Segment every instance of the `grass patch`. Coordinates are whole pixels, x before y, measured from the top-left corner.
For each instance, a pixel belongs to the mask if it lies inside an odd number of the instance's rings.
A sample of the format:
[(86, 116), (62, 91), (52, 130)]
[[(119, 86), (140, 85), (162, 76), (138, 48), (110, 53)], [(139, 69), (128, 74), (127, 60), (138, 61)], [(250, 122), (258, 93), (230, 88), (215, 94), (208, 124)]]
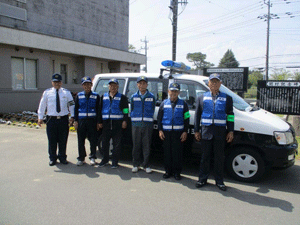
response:
[[(296, 159), (300, 160), (299, 147), (298, 148), (298, 155), (296, 155)], [(296, 136), (296, 139), (299, 145), (300, 142), (300, 136)]]

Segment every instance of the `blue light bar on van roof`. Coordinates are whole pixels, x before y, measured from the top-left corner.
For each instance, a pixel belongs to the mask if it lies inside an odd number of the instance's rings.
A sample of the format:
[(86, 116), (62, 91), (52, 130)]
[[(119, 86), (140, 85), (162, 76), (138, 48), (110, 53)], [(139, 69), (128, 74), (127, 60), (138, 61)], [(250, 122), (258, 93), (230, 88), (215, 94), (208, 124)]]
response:
[(161, 66), (172, 68), (177, 70), (186, 71), (190, 70), (192, 68), (190, 67), (185, 65), (184, 63), (180, 62), (175, 62), (171, 60), (166, 60), (161, 63), (163, 65)]

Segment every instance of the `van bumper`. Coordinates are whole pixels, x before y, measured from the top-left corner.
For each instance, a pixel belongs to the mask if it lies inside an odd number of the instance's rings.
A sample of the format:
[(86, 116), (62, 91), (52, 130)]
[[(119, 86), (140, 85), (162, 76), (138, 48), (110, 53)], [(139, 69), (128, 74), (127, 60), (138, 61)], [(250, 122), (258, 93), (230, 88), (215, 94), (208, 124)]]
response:
[(294, 165), (296, 158), (296, 157), (298, 146), (297, 142), (294, 142), (293, 144), (281, 146), (275, 145), (265, 145), (262, 147), (263, 151), (265, 154), (265, 159), (271, 167), (278, 168), (287, 168)]

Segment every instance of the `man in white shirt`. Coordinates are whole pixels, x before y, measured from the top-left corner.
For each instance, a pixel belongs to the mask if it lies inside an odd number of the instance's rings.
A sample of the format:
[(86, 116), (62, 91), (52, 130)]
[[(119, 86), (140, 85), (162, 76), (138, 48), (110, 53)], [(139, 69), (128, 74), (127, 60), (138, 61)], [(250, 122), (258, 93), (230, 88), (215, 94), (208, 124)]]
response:
[[(38, 114), (38, 125), (41, 126), (43, 122), (43, 118), (46, 110), (46, 118), (45, 122), (47, 126), (46, 128), (48, 139), (49, 165), (54, 166), (58, 158), (61, 164), (68, 164), (67, 160), (66, 149), (67, 142), (69, 131), (69, 114), (71, 114), (70, 124), (74, 122), (74, 101), (72, 95), (70, 91), (61, 87), (62, 85), (62, 79), (61, 75), (56, 73), (52, 77), (52, 85), (53, 87), (46, 90), (44, 92), (39, 105)], [(59, 150), (57, 155), (57, 143)]]

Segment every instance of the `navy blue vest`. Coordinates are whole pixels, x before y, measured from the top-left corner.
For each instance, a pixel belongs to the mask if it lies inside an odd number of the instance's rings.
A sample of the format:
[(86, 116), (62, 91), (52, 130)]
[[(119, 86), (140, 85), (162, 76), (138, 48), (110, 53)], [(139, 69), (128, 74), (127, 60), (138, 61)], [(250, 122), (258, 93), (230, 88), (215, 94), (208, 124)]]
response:
[(218, 126), (226, 126), (226, 116), (227, 118), (226, 109), (226, 105), (227, 95), (224, 93), (219, 92), (218, 97), (217, 95), (215, 103), (213, 102), (211, 92), (207, 92), (203, 94), (203, 110), (201, 118), (201, 124), (205, 126), (208, 126), (214, 124)]
[(133, 102), (133, 106), (131, 106), (133, 109), (130, 114), (132, 123), (133, 122), (142, 122), (140, 121), (149, 122), (153, 122), (154, 108), (155, 101), (154, 96), (153, 94), (147, 91), (147, 92), (144, 99), (142, 99), (138, 92), (132, 95)]
[(164, 100), (164, 112), (162, 121), (163, 129), (164, 130), (168, 131), (173, 130), (181, 131), (184, 130), (184, 102), (182, 99), (178, 99), (177, 102), (177, 103), (174, 109), (172, 107), (170, 99), (166, 99), (168, 100)]
[(112, 100), (112, 103), (110, 100), (109, 93), (104, 93), (103, 97), (102, 116), (103, 120), (111, 119), (112, 120), (122, 120), (124, 116), (122, 110), (121, 112), (120, 105), (121, 97), (122, 95), (118, 92), (114, 97)]
[(87, 99), (85, 95), (85, 91), (78, 93), (78, 100), (79, 104), (78, 113), (78, 117), (79, 119), (88, 118), (96, 118), (96, 103), (98, 94), (95, 92), (91, 92), (90, 97)]

